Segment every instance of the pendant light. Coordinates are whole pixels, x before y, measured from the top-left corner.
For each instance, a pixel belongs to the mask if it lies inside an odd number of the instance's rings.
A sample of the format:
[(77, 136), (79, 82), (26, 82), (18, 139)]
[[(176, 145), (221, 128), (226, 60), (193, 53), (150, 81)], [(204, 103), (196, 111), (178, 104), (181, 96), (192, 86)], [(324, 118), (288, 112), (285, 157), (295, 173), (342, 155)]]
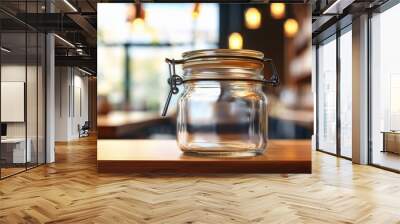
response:
[(229, 34), (228, 42), (229, 48), (230, 49), (242, 49), (243, 45), (243, 39), (241, 34), (236, 32)]
[(285, 35), (290, 38), (290, 37), (294, 37), (297, 33), (299, 28), (298, 22), (294, 19), (290, 18), (285, 21), (284, 26)]
[(251, 7), (252, 8), (248, 8), (245, 12), (245, 24), (248, 29), (257, 29), (260, 27), (261, 23), (261, 14), (259, 10), (257, 8)]
[(283, 3), (271, 3), (270, 5), (270, 9), (271, 17), (275, 19), (281, 19), (285, 17), (285, 9), (286, 11), (285, 4)]
[(133, 32), (144, 32), (145, 30), (145, 11), (142, 5), (143, 4), (137, 3), (136, 4), (130, 6), (128, 13), (128, 17), (127, 20), (132, 24), (132, 28)]
[(194, 3), (194, 6), (192, 12), (192, 17), (193, 19), (197, 19), (200, 13), (200, 3)]

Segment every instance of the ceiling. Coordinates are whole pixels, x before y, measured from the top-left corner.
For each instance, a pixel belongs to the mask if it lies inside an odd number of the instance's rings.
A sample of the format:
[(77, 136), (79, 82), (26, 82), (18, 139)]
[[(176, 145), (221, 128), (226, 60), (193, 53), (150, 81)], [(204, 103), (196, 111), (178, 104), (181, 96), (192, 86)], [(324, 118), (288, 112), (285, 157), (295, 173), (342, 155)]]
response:
[[(133, 0), (47, 0), (47, 5), (45, 0), (0, 0), (0, 19), (1, 29), (3, 33), (3, 44), (15, 49), (14, 54), (23, 53), (25, 44), (24, 33), (27, 29), (30, 32), (55, 32), (60, 38), (56, 38), (55, 42), (56, 46), (56, 64), (60, 65), (83, 66), (93, 71), (96, 71), (97, 62), (96, 61), (97, 53), (96, 49), (97, 3), (133, 2)], [(312, 5), (313, 19), (313, 37), (318, 36), (331, 26), (344, 17), (349, 14), (353, 15), (384, 3), (387, 0), (297, 0), (275, 1), (253, 0), (234, 0), (229, 2), (245, 3), (252, 2), (262, 3), (269, 2), (302, 3), (308, 3)], [(143, 0), (140, 2), (177, 2), (170, 0)], [(32, 51), (33, 44), (28, 44), (28, 52)], [(63, 39), (74, 45), (74, 47), (62, 40)], [(210, 2), (216, 2), (216, 0), (207, 0)], [(183, 0), (182, 2), (192, 2)]]
[(312, 21), (312, 25), (313, 43), (317, 43), (321, 40), (333, 34), (337, 31), (352, 23), (352, 18), (366, 12), (371, 11), (380, 6), (389, 0), (312, 0), (312, 10), (313, 16)]
[[(56, 33), (55, 43), (56, 65), (78, 66), (94, 72), (95, 74), (97, 65), (96, 60), (97, 54), (96, 50), (97, 0), (47, 0), (47, 5), (45, 0), (0, 0), (0, 21), (2, 33), (2, 45), (13, 50), (7, 56), (7, 60), (15, 62), (23, 59), (25, 54), (28, 58), (33, 58), (38, 49), (36, 44), (30, 42), (38, 42), (31, 39), (39, 33), (48, 32)], [(28, 34), (31, 32), (36, 34), (34, 35)]]

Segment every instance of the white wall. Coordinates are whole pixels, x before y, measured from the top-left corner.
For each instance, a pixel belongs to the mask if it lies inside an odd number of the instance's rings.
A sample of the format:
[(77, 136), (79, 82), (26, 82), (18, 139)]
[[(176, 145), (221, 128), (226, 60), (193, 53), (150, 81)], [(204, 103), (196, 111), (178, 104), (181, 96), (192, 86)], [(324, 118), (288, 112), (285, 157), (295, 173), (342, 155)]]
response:
[(72, 127), (71, 133), (74, 137), (79, 135), (77, 126), (79, 125), (77, 124), (83, 125), (85, 121), (88, 121), (88, 104), (89, 106), (88, 99), (88, 77), (86, 76), (82, 76), (82, 74), (84, 74), (79, 72), (79, 75), (75, 75), (77, 70), (75, 70), (74, 81), (73, 86), (74, 84), (74, 96), (73, 94), (74, 102), (74, 107), (72, 111), (73, 111)]
[(68, 101), (70, 100), (68, 95), (69, 91), (70, 78), (68, 74), (68, 67), (56, 67), (55, 70), (55, 141), (68, 141), (68, 128), (69, 106)]
[(55, 136), (55, 141), (67, 141), (79, 138), (78, 125), (83, 125), (88, 119), (88, 77), (84, 76), (84, 73), (80, 72), (78, 69), (70, 67), (56, 67), (56, 75), (55, 108), (55, 127), (56, 131)]

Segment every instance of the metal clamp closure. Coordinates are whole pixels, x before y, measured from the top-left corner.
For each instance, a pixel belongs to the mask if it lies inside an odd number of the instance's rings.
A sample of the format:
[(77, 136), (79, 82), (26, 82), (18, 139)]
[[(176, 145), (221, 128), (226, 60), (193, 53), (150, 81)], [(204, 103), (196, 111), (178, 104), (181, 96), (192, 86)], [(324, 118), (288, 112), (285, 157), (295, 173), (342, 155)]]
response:
[(178, 60), (170, 59), (166, 58), (166, 62), (168, 63), (169, 69), (169, 74), (168, 83), (170, 87), (170, 89), (162, 114), (163, 117), (166, 116), (167, 111), (169, 106), (172, 95), (172, 94), (176, 94), (180, 91), (179, 90), (177, 86), (182, 84), (183, 83), (183, 79), (179, 76), (176, 73), (175, 64), (178, 64), (183, 63), (183, 60)]
[(272, 74), (271, 78), (268, 80), (264, 80), (263, 82), (267, 84), (270, 84), (275, 87), (276, 86), (278, 86), (280, 82), (278, 73), (272, 59), (268, 58), (263, 58), (262, 61), (265, 62), (269, 62), (271, 68)]

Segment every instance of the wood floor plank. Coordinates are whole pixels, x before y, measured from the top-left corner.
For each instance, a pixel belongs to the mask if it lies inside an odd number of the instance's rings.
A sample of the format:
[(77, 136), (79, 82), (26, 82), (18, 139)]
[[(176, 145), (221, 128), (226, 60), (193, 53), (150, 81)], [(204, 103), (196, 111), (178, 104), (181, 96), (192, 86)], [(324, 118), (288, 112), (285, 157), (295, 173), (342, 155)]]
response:
[(313, 152), (313, 173), (284, 175), (274, 174), (211, 174), (193, 175), (152, 174), (98, 174), (96, 167), (96, 138), (90, 137), (66, 144), (56, 144), (56, 163), (40, 167), (0, 181), (0, 223), (163, 223), (375, 223), (400, 223), (400, 175), (368, 166), (355, 165), (348, 161), (318, 152)]

